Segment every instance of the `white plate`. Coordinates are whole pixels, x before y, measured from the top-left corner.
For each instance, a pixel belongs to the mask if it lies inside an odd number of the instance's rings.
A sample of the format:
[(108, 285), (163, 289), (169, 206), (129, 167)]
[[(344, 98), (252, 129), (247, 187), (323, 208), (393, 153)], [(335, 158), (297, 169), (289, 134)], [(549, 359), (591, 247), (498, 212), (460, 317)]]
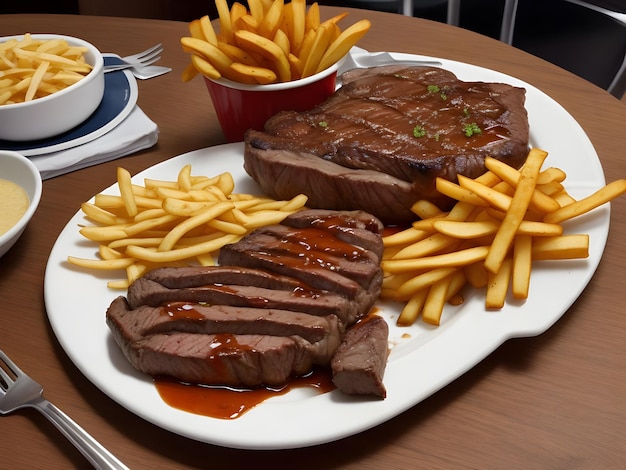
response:
[[(18, 152), (25, 156), (36, 156), (69, 149), (92, 141), (112, 130), (128, 116), (137, 102), (138, 90), (136, 81), (130, 70), (105, 74), (105, 88), (103, 98), (99, 106), (88, 119), (76, 127), (60, 135), (36, 141), (19, 142), (0, 140), (0, 148)], [(119, 56), (104, 55), (106, 65), (112, 63)]]
[[(343, 438), (376, 426), (415, 405), (466, 372), (509, 338), (537, 335), (543, 332), (563, 315), (589, 282), (601, 258), (609, 229), (609, 207), (603, 207), (568, 225), (566, 231), (590, 233), (590, 258), (583, 260), (539, 263), (533, 274), (530, 298), (525, 302), (509, 300), (505, 308), (497, 312), (486, 312), (483, 292), (472, 292), (462, 306), (446, 308), (440, 328), (430, 327), (420, 322), (408, 328), (394, 327), (398, 311), (397, 305), (380, 304), (380, 312), (389, 322), (392, 347), (384, 380), (389, 395), (385, 400), (347, 397), (336, 391), (321, 395), (305, 390), (295, 390), (265, 402), (235, 420), (220, 420), (192, 414), (172, 408), (162, 401), (151, 379), (132, 368), (113, 341), (104, 320), (106, 308), (118, 293), (106, 290), (106, 276), (71, 269), (65, 262), (67, 255), (94, 257), (96, 248), (79, 236), (78, 225), (85, 220), (78, 212), (61, 233), (51, 253), (45, 277), (45, 302), (52, 327), (64, 349), (82, 373), (105, 393), (129, 410), (160, 427), (195, 440), (228, 447), (254, 449), (285, 449), (315, 445)], [(506, 75), (474, 66), (441, 59), (445, 67), (463, 79), (506, 82), (526, 88), (532, 145), (549, 150), (546, 166), (559, 166), (567, 172), (566, 186), (574, 197), (584, 197), (604, 184), (602, 168), (594, 148), (577, 122), (558, 104), (536, 88)], [(191, 163), (194, 174), (214, 175), (227, 170), (233, 174), (238, 192), (257, 192), (257, 187), (242, 169), (242, 144), (238, 143), (199, 150), (179, 156), (148, 169), (134, 178), (141, 183), (144, 177), (172, 179), (184, 164)]]

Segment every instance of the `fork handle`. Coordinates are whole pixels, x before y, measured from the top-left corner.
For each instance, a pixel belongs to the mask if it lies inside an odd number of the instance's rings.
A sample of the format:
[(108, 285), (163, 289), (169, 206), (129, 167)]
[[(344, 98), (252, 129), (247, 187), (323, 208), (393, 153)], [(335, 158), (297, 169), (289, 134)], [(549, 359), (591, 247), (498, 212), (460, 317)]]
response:
[(61, 432), (84, 456), (96, 469), (101, 469), (105, 470), (114, 469), (127, 469), (129, 468), (120, 461), (66, 414), (43, 397), (31, 403), (32, 406), (38, 410), (56, 426)]

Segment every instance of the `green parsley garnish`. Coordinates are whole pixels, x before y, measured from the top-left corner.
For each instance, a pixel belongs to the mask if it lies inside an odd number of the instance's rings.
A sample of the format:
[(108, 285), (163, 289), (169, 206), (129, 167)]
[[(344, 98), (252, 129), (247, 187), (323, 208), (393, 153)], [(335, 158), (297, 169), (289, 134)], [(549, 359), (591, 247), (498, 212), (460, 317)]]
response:
[(439, 86), (435, 85), (428, 85), (427, 90), (430, 93), (438, 93), (440, 90)]
[(464, 129), (464, 132), (467, 137), (471, 137), (475, 134), (479, 134), (483, 133), (479, 126), (475, 123), (469, 123), (471, 124), (466, 124), (463, 129)]
[(413, 136), (417, 138), (420, 138), (425, 136), (426, 134), (425, 128), (419, 125), (416, 125), (413, 130)]
[(328, 127), (328, 122), (326, 121), (321, 121), (317, 124), (321, 127), (324, 128)]

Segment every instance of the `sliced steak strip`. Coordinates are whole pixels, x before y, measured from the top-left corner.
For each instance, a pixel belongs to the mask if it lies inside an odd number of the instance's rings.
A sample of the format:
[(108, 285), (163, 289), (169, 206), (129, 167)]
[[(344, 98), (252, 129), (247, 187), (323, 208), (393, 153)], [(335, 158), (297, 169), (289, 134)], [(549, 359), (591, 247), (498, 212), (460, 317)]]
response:
[(283, 220), (282, 225), (298, 228), (312, 227), (321, 228), (333, 232), (336, 237), (343, 241), (366, 249), (374, 253), (379, 261), (384, 249), (381, 237), (384, 227), (380, 220), (363, 211), (338, 211), (316, 210), (308, 210), (294, 213)]
[(331, 361), (333, 380), (338, 389), (347, 394), (374, 395), (384, 398), (386, 397), (386, 390), (383, 383), (383, 379), (388, 353), (388, 325), (382, 317), (372, 315), (361, 320), (349, 329)]
[(359, 246), (345, 242), (337, 237), (335, 233), (323, 229), (311, 228), (297, 229), (279, 225), (259, 229), (238, 243), (245, 245), (255, 245), (260, 246), (259, 250), (266, 254), (287, 258), (294, 258), (293, 263), (303, 263), (307, 266), (318, 266), (333, 271), (357, 282), (364, 288), (368, 287), (373, 277), (379, 269), (380, 258), (374, 253)]
[(141, 306), (132, 310), (121, 296), (111, 304), (107, 312), (107, 320), (114, 323), (118, 329), (128, 331), (133, 328), (140, 337), (158, 333), (185, 332), (203, 334), (231, 333), (236, 334), (264, 334), (276, 336), (288, 336), (297, 335), (312, 343), (320, 341), (328, 341), (332, 344), (338, 345), (341, 334), (338, 318), (334, 315), (316, 316), (301, 312), (295, 312), (276, 309), (265, 309), (219, 305), (194, 304), (186, 302), (174, 302), (157, 307)]
[(149, 279), (143, 277), (136, 280), (128, 289), (128, 301), (131, 308), (137, 308), (143, 305), (157, 307), (167, 303), (178, 301), (247, 307), (288, 310), (294, 312), (304, 312), (316, 316), (336, 315), (343, 325), (349, 325), (355, 322), (359, 316), (356, 303), (350, 301), (346, 298), (337, 294), (326, 292), (312, 292), (299, 289), (291, 290), (282, 290), (252, 286), (215, 284), (203, 286), (171, 289)]
[(383, 234), (384, 226), (379, 219), (368, 213), (362, 210), (346, 211), (323, 210), (309, 209), (308, 210), (296, 212), (283, 219), (282, 224), (287, 226), (301, 228), (309, 226), (322, 226), (327, 229), (331, 230), (336, 227), (365, 229), (376, 234)]
[(265, 271), (238, 266), (222, 266), (199, 267), (195, 266), (169, 268), (171, 267), (159, 268), (146, 273), (143, 277), (149, 279), (169, 288), (177, 288), (194, 287), (212, 284), (245, 285), (285, 290), (298, 289), (311, 289), (296, 279)]
[(184, 382), (207, 384), (252, 387), (263, 385), (284, 385), (293, 374), (303, 374), (309, 371), (313, 365), (309, 357), (303, 354), (298, 344), (292, 338), (263, 335), (235, 335), (229, 334), (203, 335), (184, 333), (154, 335), (140, 339), (131, 343), (122, 343), (121, 347), (127, 359), (136, 369), (152, 376), (168, 376)]
[[(335, 316), (319, 317), (275, 310), (245, 309), (230, 307), (205, 307), (197, 305), (187, 308), (182, 304), (154, 308), (144, 306), (131, 311), (124, 297), (117, 297), (107, 311), (106, 320), (115, 340), (131, 363), (139, 370), (154, 375), (166, 375), (199, 383), (253, 386), (261, 384), (277, 384), (275, 377), (281, 377), (282, 382), (292, 374), (302, 374), (309, 371), (314, 364), (328, 364), (340, 341), (339, 324)], [(244, 366), (252, 361), (262, 364), (275, 362), (278, 369), (275, 373), (265, 368), (245, 375)], [(159, 357), (163, 359), (163, 364), (151, 360)], [(174, 357), (182, 351), (183, 355), (177, 361)], [(267, 380), (257, 381), (268, 374)], [(237, 372), (233, 377), (232, 366)], [(206, 364), (200, 364), (203, 358)]]

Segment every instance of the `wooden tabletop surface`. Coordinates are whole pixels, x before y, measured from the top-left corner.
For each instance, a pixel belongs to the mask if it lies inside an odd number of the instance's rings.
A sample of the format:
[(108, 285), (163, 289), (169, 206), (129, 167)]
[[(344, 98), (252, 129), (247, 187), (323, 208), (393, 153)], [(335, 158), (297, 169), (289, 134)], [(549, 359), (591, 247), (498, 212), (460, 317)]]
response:
[[(187, 33), (186, 23), (152, 20), (54, 15), (0, 15), (1, 35), (52, 32), (81, 37), (93, 43), (102, 51), (127, 55), (161, 41), (165, 47), (162, 63), (174, 67), (171, 74), (139, 83), (139, 105), (161, 128), (157, 146), (125, 158), (45, 181), (40, 207), (19, 242), (0, 261), (0, 348), (45, 387), (45, 396), (68, 414), (132, 469), (193, 468), (411, 469), (418, 468), (522, 468), (563, 469), (622, 468), (626, 461), (626, 407), (625, 274), (626, 197), (612, 204), (610, 234), (600, 266), (582, 295), (553, 327), (538, 337), (509, 340), (460, 378), (406, 412), (373, 429), (337, 442), (309, 448), (277, 451), (250, 451), (222, 448), (189, 440), (144, 421), (110, 399), (80, 373), (57, 341), (48, 323), (43, 297), (44, 269), (55, 239), (82, 202), (114, 181), (115, 167), (121, 164), (133, 174), (172, 156), (225, 142), (202, 80), (181, 84), (180, 74), (189, 59), (180, 49), (179, 38)], [(626, 106), (605, 91), (551, 64), (489, 38), (442, 24), (393, 14), (351, 10), (350, 22), (367, 16), (374, 26), (359, 45), (367, 49), (417, 53), (462, 61), (504, 72), (538, 87), (565, 107), (583, 127), (598, 152), (608, 181), (625, 176)], [(0, 468), (90, 468), (86, 460), (36, 411), (28, 410), (0, 419)], [(334, 8), (322, 8), (325, 18), (339, 11)]]

